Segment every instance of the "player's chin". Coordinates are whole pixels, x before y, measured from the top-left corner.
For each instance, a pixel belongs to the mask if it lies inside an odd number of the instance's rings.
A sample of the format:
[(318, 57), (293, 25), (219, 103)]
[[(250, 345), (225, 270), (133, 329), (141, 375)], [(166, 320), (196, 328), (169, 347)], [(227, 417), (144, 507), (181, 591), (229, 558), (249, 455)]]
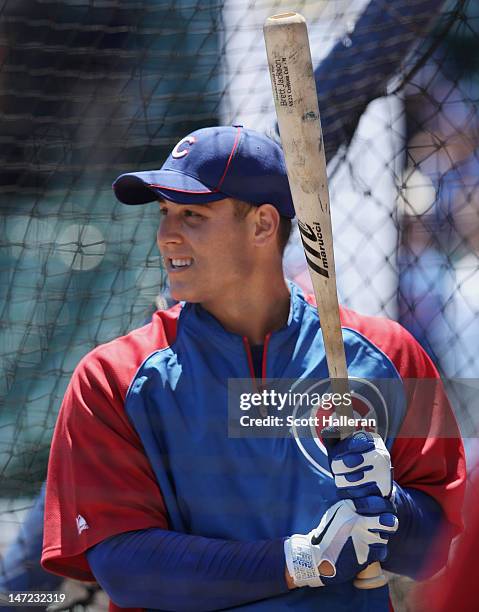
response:
[(198, 303), (202, 301), (203, 297), (201, 294), (201, 291), (191, 284), (173, 281), (172, 281), (170, 277), (170, 294), (173, 299), (177, 301), (184, 301), (194, 303)]

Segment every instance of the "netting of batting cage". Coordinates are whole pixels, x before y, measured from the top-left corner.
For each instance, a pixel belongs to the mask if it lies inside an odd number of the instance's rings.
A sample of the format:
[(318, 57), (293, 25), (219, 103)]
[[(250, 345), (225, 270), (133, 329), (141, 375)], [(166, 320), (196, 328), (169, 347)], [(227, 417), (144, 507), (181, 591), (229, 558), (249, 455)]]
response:
[[(476, 346), (479, 335), (479, 210), (478, 169), (479, 7), (477, 1), (380, 0), (279, 1), (113, 0), (3, 0), (0, 9), (1, 274), (0, 553), (7, 554), (44, 481), (50, 441), (63, 394), (75, 366), (90, 349), (147, 322), (156, 306), (168, 303), (167, 283), (154, 239), (159, 216), (156, 205), (127, 207), (114, 200), (110, 184), (121, 172), (158, 168), (178, 140), (196, 128), (218, 124), (239, 124), (265, 131), (275, 139), (273, 102), (261, 28), (266, 16), (289, 9), (302, 12), (308, 20), (328, 162), (339, 291), (343, 303), (363, 313), (393, 317), (407, 327), (427, 350), (445, 378), (469, 378), (468, 393), (456, 393), (455, 404), (463, 432), (470, 437), (476, 430), (472, 410), (478, 366)], [(304, 288), (310, 284), (299, 240), (293, 237), (285, 261), (286, 274)]]

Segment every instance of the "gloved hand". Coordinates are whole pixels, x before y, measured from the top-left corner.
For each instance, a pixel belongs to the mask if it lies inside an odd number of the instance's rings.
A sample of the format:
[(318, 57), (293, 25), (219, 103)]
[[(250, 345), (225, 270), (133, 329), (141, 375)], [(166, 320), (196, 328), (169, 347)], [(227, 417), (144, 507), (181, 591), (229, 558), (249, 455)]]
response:
[(352, 499), (369, 496), (379, 496), (387, 498), (391, 496), (393, 484), (393, 478), (390, 454), (380, 436), (363, 431), (359, 431), (336, 443), (328, 442), (328, 438), (324, 438), (328, 453), (331, 471), (340, 497), (344, 499)]
[(326, 511), (317, 528), (305, 535), (296, 534), (285, 540), (285, 553), (287, 569), (297, 587), (306, 586), (314, 587), (350, 581), (371, 562), (384, 560), (387, 555), (387, 544), (389, 536), (397, 530), (398, 522), (391, 503), (387, 500), (380, 497), (370, 497), (359, 501), (365, 514), (359, 514), (356, 510), (356, 502), (348, 499), (339, 501)]

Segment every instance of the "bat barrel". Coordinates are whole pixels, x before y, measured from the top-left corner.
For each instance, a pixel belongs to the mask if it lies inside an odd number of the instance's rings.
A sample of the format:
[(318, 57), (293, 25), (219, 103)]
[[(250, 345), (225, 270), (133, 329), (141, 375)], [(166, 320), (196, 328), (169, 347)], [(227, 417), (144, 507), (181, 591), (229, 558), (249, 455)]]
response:
[[(278, 123), (292, 197), (298, 220), (298, 225), (317, 303), (329, 374), (332, 379), (347, 379), (347, 370), (339, 314), (326, 166), (316, 90), (306, 22), (303, 16), (297, 13), (283, 13), (267, 19), (264, 26), (264, 35)], [(344, 411), (340, 414), (349, 417), (353, 415)]]
[(301, 14), (293, 12), (287, 12), (268, 17), (265, 22), (265, 28), (271, 23), (277, 26), (278, 23), (282, 24), (283, 23), (287, 24), (296, 23), (306, 23), (305, 18)]

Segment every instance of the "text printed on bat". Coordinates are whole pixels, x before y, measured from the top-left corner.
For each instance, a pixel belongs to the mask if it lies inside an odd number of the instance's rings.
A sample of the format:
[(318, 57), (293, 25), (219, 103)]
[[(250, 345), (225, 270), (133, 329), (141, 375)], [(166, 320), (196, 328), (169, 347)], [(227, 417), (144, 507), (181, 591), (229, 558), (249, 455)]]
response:
[[(306, 259), (309, 266), (318, 273), (324, 277), (329, 278), (329, 267), (327, 254), (324, 245), (324, 241), (320, 224), (317, 222), (313, 223), (313, 226), (306, 224), (298, 220), (298, 227), (300, 232), (301, 238), (305, 252)], [(316, 261), (312, 261), (308, 255), (308, 253), (316, 258)], [(314, 247), (310, 244), (313, 243)], [(317, 262), (321, 264), (320, 266)]]
[(286, 57), (282, 57), (274, 60), (274, 64), (269, 68), (272, 76), (273, 88), (273, 92), (275, 97), (281, 106), (293, 106), (294, 101), (293, 98), (288, 66)]

